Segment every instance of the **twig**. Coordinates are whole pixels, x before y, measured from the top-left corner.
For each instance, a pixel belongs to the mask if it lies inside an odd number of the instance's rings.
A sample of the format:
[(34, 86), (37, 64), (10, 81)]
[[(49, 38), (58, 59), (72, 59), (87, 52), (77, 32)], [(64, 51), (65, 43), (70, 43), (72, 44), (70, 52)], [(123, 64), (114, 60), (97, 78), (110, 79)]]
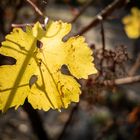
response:
[(101, 67), (101, 73), (102, 75), (103, 63), (105, 55), (105, 35), (103, 23), (103, 18), (101, 17), (99, 17), (101, 24), (101, 32), (102, 46), (102, 57), (100, 65)]
[(33, 23), (27, 23), (23, 24), (11, 24), (11, 27), (15, 28), (15, 27), (19, 28), (19, 27), (32, 26), (35, 24)]
[[(20, 28), (28, 26), (34, 26), (34, 23), (27, 23), (23, 24), (11, 24), (11, 27), (16, 28), (14, 27), (19, 28)], [(43, 24), (42, 24), (41, 23), (42, 27), (46, 26)]]
[(102, 46), (103, 56), (104, 58), (105, 46), (105, 35), (103, 22), (103, 18), (101, 17), (100, 16), (101, 20), (100, 18), (101, 24), (101, 32), (102, 42)]
[(124, 78), (117, 79), (113, 80), (106, 80), (99, 84), (102, 84), (106, 86), (118, 85), (131, 84), (136, 82), (140, 82), (140, 75), (136, 75), (138, 76), (132, 76)]
[(129, 69), (128, 75), (130, 76), (134, 75), (140, 66), (140, 55), (139, 53), (135, 63), (134, 64), (130, 70)]
[(85, 33), (91, 29), (93, 27), (94, 27), (100, 23), (100, 21), (99, 17), (103, 17), (101, 18), (105, 19), (110, 15), (111, 15), (112, 12), (116, 10), (114, 9), (120, 8), (129, 1), (127, 0), (116, 0), (113, 2), (105, 8), (98, 14), (97, 14), (90, 24), (85, 27), (77, 33), (77, 35), (81, 35)]
[(30, 0), (26, 0), (35, 10), (40, 16), (44, 17), (44, 15), (42, 11)]
[[(100, 65), (99, 75), (103, 75), (103, 64), (105, 56), (105, 35), (103, 23), (103, 19), (100, 15), (99, 17), (101, 25), (101, 33), (102, 47), (102, 57), (99, 65)], [(98, 76), (97, 78), (99, 78)]]
[(69, 115), (69, 117), (65, 124), (64, 125), (64, 126), (57, 140), (61, 140), (64, 136), (67, 130), (67, 129), (71, 122), (73, 118), (73, 115), (77, 112), (79, 105), (79, 103), (77, 103), (72, 109)]
[(91, 4), (93, 1), (94, 0), (89, 0), (83, 7), (79, 12), (70, 22), (72, 23), (76, 22), (76, 21), (85, 11)]

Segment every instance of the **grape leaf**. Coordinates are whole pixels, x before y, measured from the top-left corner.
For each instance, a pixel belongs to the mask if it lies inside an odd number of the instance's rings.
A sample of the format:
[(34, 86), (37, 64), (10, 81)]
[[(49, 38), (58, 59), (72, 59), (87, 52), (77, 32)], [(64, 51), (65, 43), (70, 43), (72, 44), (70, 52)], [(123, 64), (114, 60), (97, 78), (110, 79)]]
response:
[(125, 16), (122, 21), (123, 21), (123, 22), (125, 26), (125, 28), (124, 28), (126, 33), (129, 38), (135, 39), (140, 37), (140, 10), (138, 8), (134, 7), (131, 9), (131, 15)]
[[(63, 37), (70, 32), (71, 28), (71, 24), (65, 23), (61, 21), (50, 21), (44, 30), (38, 21), (33, 27), (27, 26), (25, 31), (19, 28), (14, 28), (12, 32), (6, 36), (6, 41), (2, 42), (2, 46), (0, 49), (0, 53), (4, 55), (13, 57), (17, 60), (15, 65), (4, 65), (0, 66), (0, 110), (5, 111), (9, 108), (13, 107), (17, 108), (21, 105), (23, 105), (26, 98), (27, 98), (29, 103), (33, 106), (34, 109), (42, 109), (46, 111), (50, 109), (50, 108), (55, 109), (67, 108), (70, 103), (79, 101), (79, 96), (81, 92), (79, 83), (77, 82), (75, 78), (79, 79), (82, 78), (88, 79), (88, 75), (97, 73), (97, 71), (92, 61), (93, 61), (92, 52), (85, 42), (85, 40), (82, 36), (78, 36), (69, 38), (66, 42), (62, 41)], [(71, 75), (64, 74), (61, 69), (64, 64), (68, 69)]]

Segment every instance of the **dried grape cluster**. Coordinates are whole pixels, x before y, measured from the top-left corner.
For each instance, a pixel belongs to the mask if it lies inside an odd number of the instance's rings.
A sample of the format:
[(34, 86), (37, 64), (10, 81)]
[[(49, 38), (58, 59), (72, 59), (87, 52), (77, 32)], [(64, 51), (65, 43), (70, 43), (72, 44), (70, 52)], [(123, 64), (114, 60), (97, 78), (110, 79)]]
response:
[(95, 62), (96, 65), (98, 70), (99, 70), (99, 74), (97, 79), (102, 80), (111, 80), (111, 79), (124, 77), (127, 73), (125, 69), (126, 66), (125, 65), (126, 63), (129, 59), (128, 53), (126, 49), (127, 48), (122, 45), (119, 46), (118, 46), (113, 50), (105, 49), (103, 53), (103, 50), (101, 49), (96, 50), (98, 49), (96, 49), (94, 50)]

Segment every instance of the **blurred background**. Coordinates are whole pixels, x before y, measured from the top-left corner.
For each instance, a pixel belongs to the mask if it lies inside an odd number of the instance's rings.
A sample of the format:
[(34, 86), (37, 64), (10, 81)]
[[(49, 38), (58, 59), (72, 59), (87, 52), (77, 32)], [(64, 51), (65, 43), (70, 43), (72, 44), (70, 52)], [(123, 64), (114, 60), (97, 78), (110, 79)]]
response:
[[(119, 140), (140, 140), (140, 83), (134, 83), (130, 85), (113, 86), (109, 87), (96, 84), (94, 86), (94, 80), (95, 76), (90, 76), (88, 80), (81, 80), (82, 88), (82, 93), (80, 101), (78, 104), (73, 103), (69, 108), (60, 112), (51, 110), (47, 112), (35, 110), (26, 102), (23, 107), (18, 108), (18, 110), (10, 109), (5, 113), (0, 115), (0, 140), (45, 140), (49, 139), (56, 140)], [(105, 75), (100, 75), (98, 80), (102, 80), (110, 78), (121, 78), (127, 76), (133, 66), (139, 55), (140, 49), (140, 39), (129, 39), (124, 30), (124, 26), (122, 22), (122, 18), (130, 13), (131, 8), (134, 7), (140, 8), (140, 0), (129, 0), (129, 2), (119, 9), (117, 9), (103, 22), (104, 28), (106, 50), (106, 54), (110, 53), (121, 54), (122, 58), (118, 57), (118, 61), (114, 60), (117, 64), (114, 70), (110, 70), (110, 68), (106, 62), (103, 68)], [(72, 22), (73, 26), (70, 36), (77, 33), (91, 22), (96, 15), (98, 13), (115, 0), (95, 0), (91, 1), (87, 0), (32, 0), (43, 13), (52, 20), (62, 20), (66, 22)], [(37, 21), (43, 22), (43, 18), (35, 12), (34, 8), (25, 0), (0, 0), (0, 43), (4, 40), (5, 35), (9, 33), (12, 29), (12, 24), (34, 23)], [(88, 44), (94, 51), (96, 67), (101, 70), (99, 64), (101, 60), (100, 57), (100, 53), (102, 46), (101, 24), (91, 29), (87, 32), (84, 35)], [(84, 7), (86, 7), (85, 10), (79, 18), (74, 21), (73, 20)], [(0, 63), (2, 66), (4, 57), (0, 55)], [(139, 74), (139, 70), (137, 70), (133, 75)], [(108, 62), (108, 58), (104, 60)]]

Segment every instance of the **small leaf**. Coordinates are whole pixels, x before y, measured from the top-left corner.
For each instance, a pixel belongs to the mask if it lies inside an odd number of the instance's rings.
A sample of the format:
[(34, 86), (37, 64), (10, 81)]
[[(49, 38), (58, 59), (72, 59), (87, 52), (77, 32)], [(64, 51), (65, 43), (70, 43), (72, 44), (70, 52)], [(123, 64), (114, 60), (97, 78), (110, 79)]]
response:
[[(92, 61), (93, 61), (92, 52), (88, 46), (85, 42), (85, 39), (81, 36), (71, 37), (65, 42), (62, 41), (63, 37), (70, 32), (71, 28), (71, 24), (65, 23), (61, 21), (53, 21), (48, 23), (45, 30), (40, 26), (42, 25), (38, 22), (32, 27), (26, 27), (26, 32), (19, 28), (15, 28), (11, 33), (6, 36), (6, 41), (2, 42), (2, 46), (0, 49), (0, 53), (7, 56), (11, 56), (17, 60), (16, 64), (11, 66), (6, 65), (0, 66), (0, 110), (5, 111), (9, 108), (12, 107), (18, 108), (19, 106), (24, 104), (25, 99), (27, 98), (29, 103), (33, 106), (34, 109), (42, 109), (46, 111), (51, 108), (60, 110), (62, 108), (67, 108), (70, 103), (79, 101), (79, 96), (81, 92), (79, 83), (75, 79), (83, 78), (87, 79), (88, 75), (97, 73), (97, 71)], [(61, 66), (66, 65), (69, 71), (73, 76), (65, 74), (61, 72)]]

